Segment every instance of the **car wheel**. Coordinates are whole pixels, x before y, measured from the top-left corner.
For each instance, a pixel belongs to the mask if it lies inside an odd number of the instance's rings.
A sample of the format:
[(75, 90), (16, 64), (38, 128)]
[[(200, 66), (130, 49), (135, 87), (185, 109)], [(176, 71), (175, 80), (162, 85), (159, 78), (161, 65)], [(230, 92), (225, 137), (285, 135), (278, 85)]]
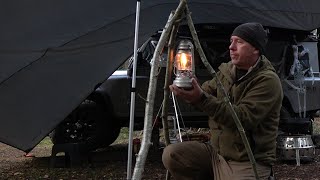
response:
[(94, 150), (101, 147), (105, 147), (111, 144), (118, 137), (120, 130), (120, 125), (119, 127), (114, 119), (113, 119), (110, 111), (104, 104), (96, 102), (88, 99), (83, 102), (59, 125), (56, 128), (50, 135), (51, 139), (54, 144), (73, 143), (85, 143), (87, 150)]

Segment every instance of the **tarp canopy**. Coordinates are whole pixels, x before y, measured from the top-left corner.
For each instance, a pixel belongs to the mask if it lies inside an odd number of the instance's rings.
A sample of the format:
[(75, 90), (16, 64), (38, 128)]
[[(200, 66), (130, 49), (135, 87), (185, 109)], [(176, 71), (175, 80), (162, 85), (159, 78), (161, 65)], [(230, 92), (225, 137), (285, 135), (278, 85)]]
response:
[[(130, 0), (119, 0), (115, 1), (97, 0), (30, 0), (26, 1), (14, 0), (3, 0), (0, 7), (0, 102), (0, 141), (24, 151), (30, 150), (35, 146), (93, 91), (95, 86), (110, 76), (117, 68), (133, 51), (136, 1)], [(241, 23), (253, 21), (261, 23), (266, 26), (303, 30), (312, 30), (320, 27), (320, 1), (316, 0), (258, 0), (239, 1), (235, 0), (189, 0), (188, 5), (192, 13), (192, 17), (195, 23)], [(151, 34), (164, 27), (171, 11), (178, 6), (179, 0), (141, 0), (141, 5), (139, 42), (140, 46)]]

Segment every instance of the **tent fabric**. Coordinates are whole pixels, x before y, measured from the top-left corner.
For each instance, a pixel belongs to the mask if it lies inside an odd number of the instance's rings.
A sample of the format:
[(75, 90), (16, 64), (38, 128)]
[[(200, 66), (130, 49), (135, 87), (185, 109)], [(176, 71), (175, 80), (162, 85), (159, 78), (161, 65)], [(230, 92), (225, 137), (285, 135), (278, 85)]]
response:
[[(0, 141), (27, 152), (32, 149), (93, 91), (95, 86), (107, 79), (128, 56), (133, 52), (135, 13), (136, 2), (131, 0), (106, 1), (102, 0), (44, 0), (32, 0), (26, 1), (9, 0), (1, 2), (0, 11), (0, 20), (2, 24), (0, 30), (0, 113), (1, 117), (0, 136)], [(230, 0), (190, 0), (188, 3), (194, 23), (230, 23), (259, 22), (267, 26), (308, 31), (318, 28), (320, 24), (319, 0), (285, 0), (281, 1), (269, 0), (250, 0), (246, 1)], [(142, 0), (141, 4), (139, 40), (139, 46), (151, 35), (158, 30), (164, 27), (171, 11), (177, 8), (179, 1), (167, 0)]]

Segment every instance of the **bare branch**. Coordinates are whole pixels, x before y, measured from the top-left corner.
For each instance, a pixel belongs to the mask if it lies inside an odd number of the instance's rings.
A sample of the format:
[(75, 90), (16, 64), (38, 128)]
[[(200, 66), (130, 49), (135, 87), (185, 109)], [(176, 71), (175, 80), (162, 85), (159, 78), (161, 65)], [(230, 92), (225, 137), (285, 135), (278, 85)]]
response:
[[(240, 134), (243, 141), (248, 155), (251, 162), (256, 179), (260, 179), (257, 173), (256, 164), (256, 162), (247, 138), (243, 127), (233, 107), (225, 90), (221, 82), (218, 78), (215, 78), (217, 83), (218, 87), (224, 94), (224, 98), (225, 102), (228, 106), (232, 114), (232, 116)], [(190, 12), (187, 5), (185, 9), (189, 28), (191, 32), (192, 37), (195, 43), (196, 49), (199, 53), (201, 59), (205, 66), (213, 77), (216, 77), (216, 73), (207, 60), (207, 59), (203, 51), (194, 26), (190, 13)]]

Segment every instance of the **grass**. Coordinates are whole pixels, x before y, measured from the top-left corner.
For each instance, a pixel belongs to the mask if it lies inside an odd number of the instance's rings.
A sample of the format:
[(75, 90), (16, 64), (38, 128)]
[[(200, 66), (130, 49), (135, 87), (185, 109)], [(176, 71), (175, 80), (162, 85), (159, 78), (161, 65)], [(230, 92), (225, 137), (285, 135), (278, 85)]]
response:
[[(129, 128), (127, 127), (123, 127), (121, 130), (119, 135), (115, 142), (112, 144), (123, 144), (128, 143), (129, 135)], [(316, 134), (320, 134), (320, 117), (318, 117), (314, 119), (313, 126), (313, 133)], [(134, 131), (133, 138), (142, 138), (142, 131)], [(161, 130), (160, 137), (162, 132)]]
[[(118, 137), (113, 144), (123, 144), (128, 143), (129, 135), (129, 128), (127, 127), (123, 127), (122, 129), (121, 127), (120, 133)], [(314, 134), (320, 134), (320, 117), (314, 118), (313, 129)], [(53, 144), (52, 143), (49, 137), (45, 137), (38, 145), (40, 147), (52, 147)], [(134, 131), (133, 136), (133, 138), (137, 138), (137, 137), (141, 138), (142, 134), (142, 131)]]
[[(121, 144), (128, 143), (129, 135), (129, 128), (127, 127), (123, 127), (122, 129), (121, 127), (120, 133), (118, 137), (113, 144)], [(133, 134), (133, 138), (139, 138), (137, 137), (141, 138), (142, 134), (142, 131), (134, 131)]]
[(316, 134), (320, 134), (320, 117), (318, 117), (314, 119), (313, 128), (313, 133)]
[[(127, 127), (123, 127), (122, 129), (121, 127), (120, 133), (118, 137), (113, 144), (121, 144), (128, 143), (129, 133), (129, 128)], [(53, 144), (51, 140), (50, 137), (46, 136), (37, 146), (37, 147), (44, 148), (50, 148), (54, 145)], [(133, 136), (133, 138), (141, 137), (142, 134), (140, 133), (143, 131), (134, 131)]]
[(39, 146), (43, 147), (52, 146), (53, 144), (50, 138), (48, 136), (44, 138), (38, 145)]

